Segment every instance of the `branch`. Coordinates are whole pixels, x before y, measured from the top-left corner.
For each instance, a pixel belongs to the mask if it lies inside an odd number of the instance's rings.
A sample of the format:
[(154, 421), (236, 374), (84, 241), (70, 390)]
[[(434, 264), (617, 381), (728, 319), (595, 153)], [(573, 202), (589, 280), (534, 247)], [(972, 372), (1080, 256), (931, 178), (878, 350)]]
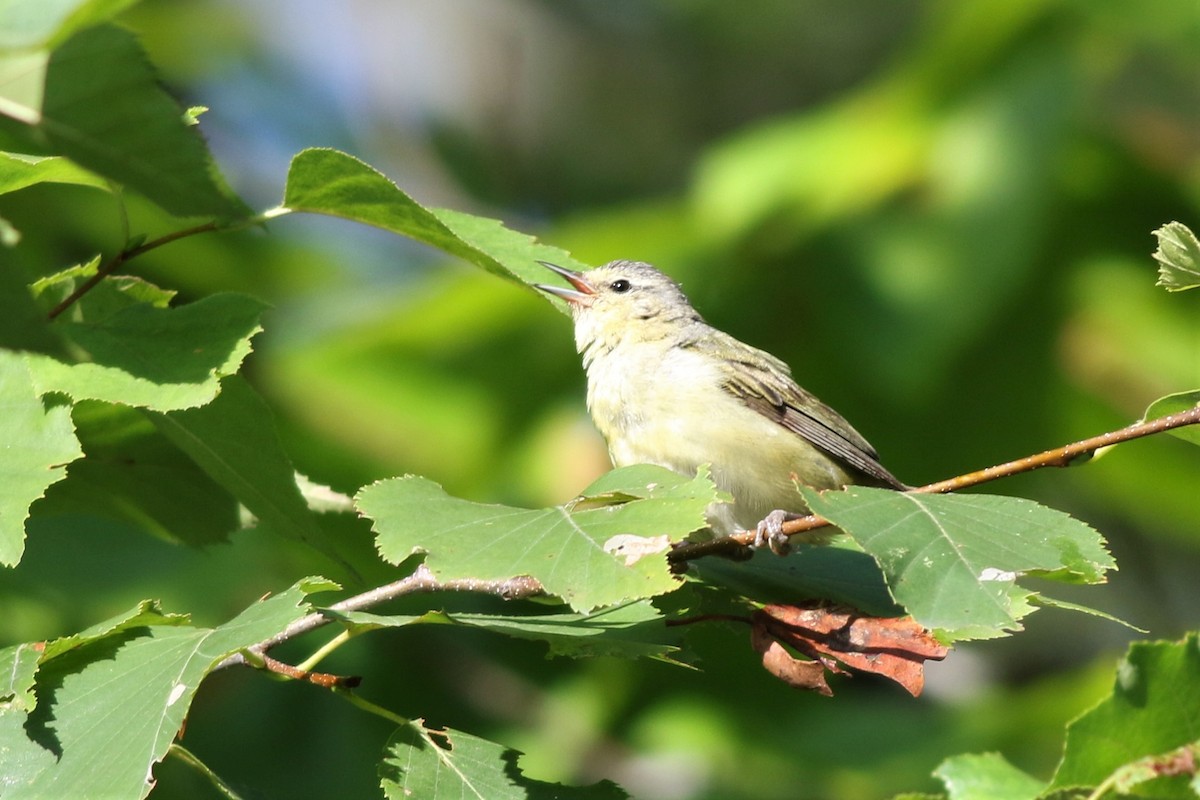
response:
[[(1147, 421), (1138, 422), (1124, 428), (1016, 460), (911, 489), (916, 493), (946, 493), (974, 486), (994, 480), (1045, 467), (1066, 467), (1083, 456), (1090, 455), (1099, 449), (1134, 439), (1193, 424), (1200, 424), (1200, 405), (1189, 410)], [(668, 554), (668, 560), (675, 566), (705, 556), (718, 554), (731, 555), (738, 553), (755, 541), (755, 531), (742, 531), (706, 542), (681, 544)], [(782, 523), (782, 532), (790, 537), (828, 526), (829, 522), (818, 515), (810, 515)]]
[(235, 230), (264, 222), (268, 220), (292, 212), (284, 207), (276, 207), (250, 218), (233, 223), (223, 224), (213, 220), (191, 227), (172, 232), (156, 239), (123, 250), (98, 269), (96, 273), (79, 286), (48, 313), (48, 318), (53, 320), (125, 263), (140, 255), (180, 239), (203, 233), (221, 230)]
[[(536, 580), (527, 576), (518, 576), (502, 580), (463, 579), (440, 581), (422, 564), (409, 576), (351, 597), (330, 606), (328, 610), (335, 612), (349, 612), (367, 609), (405, 595), (443, 591), (471, 592), (495, 595), (507, 600), (527, 598), (543, 594), (544, 590)], [(317, 611), (294, 622), (277, 634), (249, 647), (250, 658), (240, 651), (217, 664), (213, 671), (258, 660), (271, 648), (337, 620), (321, 611)]]

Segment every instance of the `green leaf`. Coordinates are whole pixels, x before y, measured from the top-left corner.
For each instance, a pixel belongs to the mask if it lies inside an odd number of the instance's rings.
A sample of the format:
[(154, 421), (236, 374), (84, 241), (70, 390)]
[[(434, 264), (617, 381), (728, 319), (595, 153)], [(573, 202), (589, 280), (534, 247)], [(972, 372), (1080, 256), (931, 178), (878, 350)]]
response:
[(0, 454), (0, 533), (0, 564), (16, 565), (24, 551), (24, 525), (31, 504), (43, 495), (49, 486), (64, 477), (66, 464), (81, 456), (82, 452), (71, 422), (69, 409), (65, 407), (46, 408), (40, 398), (24, 358), (20, 355), (0, 350), (0, 442), (4, 442)]
[(222, 541), (242, 526), (239, 502), (224, 488), (215, 482), (190, 458), (163, 436), (141, 411), (123, 406), (86, 401), (75, 406), (73, 420), (86, 457), (71, 463), (66, 479), (52, 486), (33, 511), (39, 521), (64, 515), (76, 520), (97, 518), (119, 522), (138, 532), (169, 541), (200, 546)]
[(34, 185), (47, 182), (72, 184), (107, 189), (108, 185), (103, 179), (79, 167), (63, 157), (39, 157), (0, 152), (0, 194), (11, 192)]
[(1051, 784), (1050, 789), (1062, 789), (1080, 786), (1096, 786), (1118, 771), (1142, 759), (1162, 755), (1197, 740), (1197, 711), (1200, 707), (1200, 634), (1192, 633), (1179, 642), (1138, 642), (1131, 645), (1124, 660), (1118, 666), (1112, 695), (1068, 725), (1064, 754)]
[[(1167, 395), (1153, 402), (1147, 409), (1142, 420), (1150, 420), (1190, 410), (1200, 405), (1200, 389)], [(1168, 433), (1191, 443), (1200, 445), (1200, 425), (1193, 424), (1172, 429)]]
[(1045, 787), (1045, 783), (1014, 767), (998, 753), (955, 756), (943, 762), (934, 773), (945, 785), (949, 793), (949, 800), (1035, 800)]
[(379, 770), (385, 797), (397, 800), (416, 798), (427, 800), (548, 800), (617, 800), (628, 796), (617, 787), (607, 781), (587, 787), (569, 787), (532, 780), (524, 776), (516, 765), (518, 752), (455, 729), (432, 730), (418, 720), (398, 728), (389, 740)]
[(796, 545), (788, 557), (782, 558), (764, 550), (756, 553), (749, 562), (741, 562), (720, 558), (704, 558), (693, 562), (689, 571), (707, 583), (721, 586), (756, 602), (792, 604), (800, 600), (823, 600), (848, 605), (875, 616), (893, 616), (905, 613), (891, 598), (879, 567), (871, 557), (857, 548), (836, 540), (828, 545)]
[(1192, 231), (1180, 222), (1170, 222), (1153, 232), (1159, 243), (1153, 256), (1159, 263), (1159, 276), (1157, 284), (1171, 291), (1180, 291), (1200, 286), (1200, 242)]
[(637, 601), (603, 608), (586, 614), (495, 615), (432, 611), (422, 615), (379, 615), (366, 612), (340, 613), (324, 611), (355, 631), (407, 626), (413, 624), (449, 624), (482, 629), (516, 638), (547, 642), (550, 647), (550, 654), (574, 657), (609, 656), (628, 658), (651, 657), (662, 658), (679, 649), (668, 641), (676, 639), (663, 624), (663, 616), (647, 601)]
[[(679, 587), (679, 582), (670, 574), (665, 557), (668, 540), (677, 540), (704, 525), (704, 509), (717, 498), (711, 481), (703, 474), (689, 480), (667, 470), (643, 465), (614, 471), (565, 506), (534, 510), (477, 503), (449, 496), (434, 482), (412, 476), (378, 482), (361, 490), (355, 500), (361, 512), (372, 519), (380, 554), (394, 564), (417, 552), (428, 553), (426, 564), (439, 579), (470, 578), (496, 580), (521, 575), (531, 576), (578, 611), (659, 595)], [(651, 552), (626, 564), (626, 558), (609, 552), (624, 543), (628, 554), (641, 544)], [(626, 502), (610, 502), (615, 495), (637, 498)]]
[(232, 376), (222, 380), (220, 393), (213, 402), (200, 408), (165, 413), (146, 412), (159, 431), (196, 462), (212, 479), (232, 493), (264, 526), (278, 534), (304, 543), (331, 558), (357, 576), (328, 540), (298, 488), (293, 467), (278, 437), (270, 409), (259, 395), (240, 377)]
[[(190, 627), (146, 604), (106, 631), (82, 639), (72, 636), (70, 648), (48, 646), (36, 678), (37, 708), (24, 723), (28, 734), (16, 763), (6, 760), (2, 778), (5, 800), (53, 797), (144, 797), (153, 787), (152, 766), (162, 759), (182, 724), (199, 683), (214, 666), (228, 656), (277, 632), (311, 610), (304, 601), (308, 594), (337, 587), (321, 579), (306, 579), (280, 594), (254, 604), (231, 621), (216, 628)], [(0, 722), (0, 748), (11, 742), (12, 720), (25, 715), (5, 714)]]
[(984, 636), (1019, 628), (1018, 620), (1032, 609), (1024, 592), (1014, 585), (1018, 576), (1033, 572), (1052, 579), (1090, 583), (1101, 582), (1114, 563), (1098, 533), (1087, 525), (1063, 513), (1020, 498), (980, 495), (929, 495), (850, 486), (847, 490), (821, 493), (801, 488), (811, 509), (847, 532), (879, 563), (894, 599), (925, 627), (943, 630), (954, 636)]
[(5, 24), (0, 30), (0, 52), (7, 50), (27, 50), (50, 46), (79, 30), (107, 20), (140, 0), (0, 0), (0, 18), (5, 19)]
[(165, 411), (194, 407), (209, 402), (216, 394), (221, 378), (235, 373), (251, 349), (250, 340), (260, 330), (259, 319), (266, 306), (253, 298), (237, 294), (216, 294), (171, 310), (144, 303), (131, 304), (97, 321), (64, 322), (57, 326), (71, 342), (87, 353), (91, 360), (83, 363), (67, 363), (38, 353), (26, 356), (39, 393), (61, 392), (76, 400), (91, 399)]
[[(150, 63), (133, 34), (116, 26), (104, 25), (80, 30), (52, 51), (43, 63), (44, 51), (18, 54), (0, 62), (0, 76), (22, 77), (20, 82), (0, 94), (0, 114), (12, 118), (0, 127), (14, 139), (9, 148), (65, 156), (88, 170), (137, 190), (172, 214), (232, 219), (248, 217), (251, 211), (223, 184), (198, 129), (186, 122), (184, 110), (162, 89)], [(37, 78), (44, 63), (44, 83)]]
[[(16, 711), (27, 713), (36, 706), (36, 696), (33, 691), (35, 675), (43, 647), (42, 643), (24, 643), (0, 649), (0, 715)], [(4, 752), (0, 746), (0, 755)]]
[(446, 209), (427, 209), (417, 203), (380, 172), (351, 156), (332, 149), (307, 149), (296, 155), (290, 166), (283, 202), (290, 210), (331, 215), (378, 227), (430, 245), (507, 279), (528, 283), (544, 281), (549, 273), (536, 261), (548, 261), (573, 269), (586, 269), (561, 249), (538, 243), (533, 237), (506, 228), (498, 221)]

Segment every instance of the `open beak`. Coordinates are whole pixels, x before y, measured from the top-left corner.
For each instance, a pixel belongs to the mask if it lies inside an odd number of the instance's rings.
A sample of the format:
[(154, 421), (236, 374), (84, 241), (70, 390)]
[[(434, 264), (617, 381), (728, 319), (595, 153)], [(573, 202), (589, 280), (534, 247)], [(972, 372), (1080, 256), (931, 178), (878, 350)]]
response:
[(538, 261), (541, 265), (561, 276), (570, 283), (573, 289), (551, 285), (535, 284), (535, 288), (566, 300), (571, 306), (586, 307), (591, 305), (595, 296), (596, 288), (583, 274), (545, 261)]

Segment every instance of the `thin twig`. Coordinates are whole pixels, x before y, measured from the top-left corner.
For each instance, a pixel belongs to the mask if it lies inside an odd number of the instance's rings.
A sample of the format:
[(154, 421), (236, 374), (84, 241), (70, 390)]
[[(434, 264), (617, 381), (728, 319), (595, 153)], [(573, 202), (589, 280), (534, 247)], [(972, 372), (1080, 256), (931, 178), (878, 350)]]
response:
[(251, 217), (233, 222), (220, 222), (213, 220), (191, 227), (172, 232), (158, 238), (121, 251), (99, 268), (96, 273), (78, 287), (48, 313), (48, 318), (53, 320), (126, 262), (149, 251), (181, 239), (203, 233), (219, 231), (232, 231), (260, 224), (272, 219), (292, 213), (291, 209), (284, 206), (278, 206)]
[[(1200, 423), (1200, 405), (1182, 412), (1130, 425), (1124, 428), (1023, 458), (912, 489), (913, 493), (948, 493), (1002, 478), (1050, 466), (1063, 467), (1102, 448), (1176, 428)], [(675, 565), (709, 555), (737, 553), (755, 541), (755, 531), (742, 531), (737, 533), (700, 543), (685, 543), (678, 546), (668, 554), (668, 560)], [(818, 515), (809, 515), (782, 523), (782, 532), (790, 537), (828, 526), (829, 522)]]
[(124, 263), (144, 253), (179, 239), (198, 234), (218, 230), (218, 225), (214, 220), (199, 225), (167, 234), (159, 238), (122, 251), (99, 268), (96, 273), (83, 283), (49, 312), (48, 318), (52, 320), (62, 313)]
[[(342, 613), (366, 609), (405, 595), (441, 591), (471, 592), (495, 595), (505, 599), (522, 599), (543, 594), (544, 590), (536, 580), (527, 576), (518, 576), (502, 580), (463, 579), (440, 581), (422, 564), (409, 576), (351, 597), (330, 606), (329, 611)], [(278, 633), (247, 648), (253, 656), (261, 656), (273, 647), (335, 621), (335, 616), (319, 611), (297, 620)], [(236, 665), (250, 663), (245, 654), (237, 653), (226, 658), (215, 667), (213, 671)]]

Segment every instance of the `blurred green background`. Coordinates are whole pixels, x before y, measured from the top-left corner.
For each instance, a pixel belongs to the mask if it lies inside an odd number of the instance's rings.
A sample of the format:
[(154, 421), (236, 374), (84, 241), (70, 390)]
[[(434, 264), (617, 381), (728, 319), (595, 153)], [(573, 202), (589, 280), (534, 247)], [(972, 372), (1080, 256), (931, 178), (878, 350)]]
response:
[[(789, 361), (799, 381), (842, 412), (875, 444), (889, 468), (909, 483), (925, 483), (1126, 425), (1159, 395), (1200, 386), (1200, 296), (1155, 289), (1151, 230), (1174, 218), (1200, 230), (1200, 13), (1191, 0), (981, 0), (977, 2), (620, 2), (479, 0), (457, 2), (147, 0), (124, 15), (183, 104), (209, 106), (201, 125), (229, 182), (257, 208), (278, 203), (289, 157), (304, 146), (335, 145), (378, 167), (422, 203), (499, 217), (595, 265), (618, 257), (650, 260), (677, 278), (710, 322)], [(697, 631), (701, 672), (655, 663), (546, 660), (541, 646), (434, 627), (366, 636), (339, 651), (326, 667), (365, 676), (363, 694), (399, 713), (464, 729), (525, 751), (522, 767), (544, 781), (617, 780), (637, 798), (882, 798), (906, 789), (936, 789), (928, 773), (948, 754), (999, 749), (1016, 765), (1047, 778), (1059, 755), (1063, 724), (1108, 691), (1114, 659), (1134, 633), (1104, 620), (1043, 610), (1014, 638), (959, 646), (946, 663), (932, 666), (920, 701), (868, 677), (837, 681), (833, 700), (796, 693), (759, 670), (741, 629)], [(535, 294), (401, 239), (334, 220), (294, 217), (260, 230), (187, 239), (132, 262), (132, 271), (193, 298), (218, 290), (242, 290), (274, 304), (247, 371), (271, 404), (300, 471), (348, 493), (379, 477), (419, 473), (470, 499), (536, 505), (564, 502), (608, 465), (585, 412), (582, 375), (566, 320)], [(253, 530), (197, 552), (121, 527), (34, 519), (23, 565), (0, 576), (0, 644), (71, 633), (149, 596), (211, 624), (324, 565)], [(985, 489), (1034, 498), (1083, 518), (1107, 535), (1121, 569), (1108, 584), (1068, 595), (1170, 639), (1200, 624), (1200, 451), (1166, 435), (1130, 443), (1079, 469), (1033, 473)], [(248, 797), (372, 797), (375, 763), (389, 727), (320, 690), (239, 671), (218, 674), (197, 695), (184, 742)], [(0, 198), (0, 213), (25, 234), (21, 246), (0, 256), (41, 275), (120, 245), (121, 217), (111, 199), (93, 190), (42, 185)], [(169, 762), (154, 797), (196, 797), (212, 791)], [(128, 196), (132, 231), (157, 235), (182, 226)], [(369, 555), (370, 534), (354, 520), (328, 520), (350, 548)]]

